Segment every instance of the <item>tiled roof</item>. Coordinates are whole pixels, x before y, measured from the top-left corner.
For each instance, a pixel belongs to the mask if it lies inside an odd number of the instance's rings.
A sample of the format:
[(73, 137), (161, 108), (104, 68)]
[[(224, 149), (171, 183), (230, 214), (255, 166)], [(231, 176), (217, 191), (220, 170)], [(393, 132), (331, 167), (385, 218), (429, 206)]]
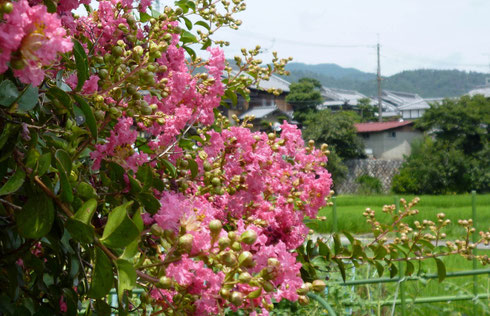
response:
[(374, 132), (378, 132), (392, 129), (397, 128), (404, 126), (410, 125), (414, 123), (413, 121), (392, 121), (390, 122), (379, 122), (359, 123), (355, 124), (358, 133)]
[(490, 86), (485, 86), (469, 91), (468, 95), (471, 96), (471, 97), (479, 94), (484, 96), (485, 97), (490, 97)]
[(333, 88), (322, 87), (322, 95), (329, 101), (341, 101), (348, 104), (353, 106), (357, 105), (359, 99), (366, 98), (366, 96), (361, 93), (358, 92), (353, 90), (347, 90), (343, 89)]
[(242, 119), (246, 116), (255, 116), (256, 119), (259, 119), (264, 118), (273, 113), (277, 111), (289, 117), (291, 116), (287, 113), (282, 111), (275, 106), (262, 106), (258, 107), (254, 107), (243, 113), (238, 118)]
[[(250, 88), (255, 89), (267, 90), (270, 89), (279, 89), (283, 92), (289, 93), (287, 92), (291, 91), (289, 90), (290, 82), (287, 81), (275, 75), (271, 75), (269, 79), (270, 80), (261, 80), (258, 87), (255, 85), (251, 85)], [(243, 71), (240, 75), (240, 76), (244, 76), (249, 78), (253, 78), (248, 74), (244, 72)], [(233, 70), (231, 73), (233, 76), (237, 74), (237, 70)], [(226, 76), (226, 72), (224, 75)]]
[(398, 107), (399, 110), (412, 110), (425, 109), (429, 109), (430, 107), (426, 100), (422, 99), (423, 100), (418, 100), (414, 102), (410, 103), (404, 104)]

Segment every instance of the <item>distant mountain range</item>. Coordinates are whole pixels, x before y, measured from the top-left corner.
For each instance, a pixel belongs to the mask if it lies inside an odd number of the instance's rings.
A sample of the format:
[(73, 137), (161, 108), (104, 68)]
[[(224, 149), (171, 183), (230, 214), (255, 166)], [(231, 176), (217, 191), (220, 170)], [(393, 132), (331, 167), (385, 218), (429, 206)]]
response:
[[(477, 87), (485, 84), (485, 81), (490, 75), (477, 72), (468, 72), (456, 70), (445, 70), (422, 69), (416, 70), (404, 71), (388, 77), (383, 77), (382, 85), (383, 89), (416, 93), (423, 97), (429, 98), (434, 97), (451, 97), (460, 96)], [(286, 68), (292, 75), (283, 78), (291, 82), (295, 82), (302, 77), (310, 77), (319, 80), (324, 86), (328, 87), (355, 90), (360, 92), (368, 96), (374, 96), (377, 92), (376, 74), (363, 72), (354, 68), (344, 68), (335, 64), (322, 64), (310, 65), (296, 62), (287, 64)]]

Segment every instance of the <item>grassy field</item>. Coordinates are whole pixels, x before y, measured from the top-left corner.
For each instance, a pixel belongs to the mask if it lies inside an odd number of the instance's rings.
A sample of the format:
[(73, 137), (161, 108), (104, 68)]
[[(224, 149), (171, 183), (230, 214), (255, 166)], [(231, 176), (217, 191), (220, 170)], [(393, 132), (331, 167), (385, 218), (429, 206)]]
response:
[[(376, 211), (377, 217), (380, 222), (386, 222), (390, 218), (381, 211), (384, 204), (393, 204), (395, 199), (395, 195), (369, 196), (363, 196), (344, 195), (336, 197), (337, 211), (337, 223), (338, 231), (347, 231), (351, 233), (359, 234), (368, 233), (370, 229), (362, 214), (366, 208), (370, 208)], [(472, 198), (470, 193), (465, 195), (420, 196), (420, 201), (416, 208), (420, 211), (418, 215), (409, 218), (408, 223), (413, 223), (413, 221), (426, 219), (435, 220), (438, 213), (443, 212), (453, 223), (448, 227), (447, 234), (449, 238), (460, 236), (464, 231), (456, 224), (458, 219), (467, 219), (471, 218), (472, 212)], [(490, 226), (490, 194), (476, 195), (476, 201), (477, 217), (476, 226), (477, 230), (488, 230)], [(319, 233), (324, 233), (331, 232), (333, 227), (332, 214), (332, 207), (326, 207), (319, 211), (319, 215), (326, 216), (327, 220), (322, 222), (314, 221), (308, 225)], [(414, 196), (402, 196), (408, 201), (412, 200)]]
[[(369, 305), (367, 303), (375, 304), (381, 301), (400, 298), (398, 283), (386, 283), (384, 284), (372, 284), (346, 288), (337, 286), (330, 291), (329, 300), (336, 308), (339, 315), (353, 313), (353, 315), (391, 315), (393, 306), (384, 306), (384, 307)], [(448, 278), (441, 283), (436, 279), (404, 282), (405, 298), (411, 299), (440, 296), (473, 294), (473, 276)], [(472, 300), (460, 301), (417, 304), (406, 303), (406, 315), (474, 315)], [(472, 270), (472, 262), (457, 256), (443, 258), (448, 272)], [(364, 266), (350, 272), (349, 280), (359, 279), (378, 278), (377, 274), (373, 268)], [(490, 283), (489, 274), (477, 276), (478, 293), (490, 293)], [(489, 300), (477, 300), (476, 305), (477, 311), (476, 315), (490, 315)], [(424, 273), (436, 273), (435, 263), (430, 260), (423, 264)], [(360, 307), (349, 308), (338, 303), (344, 301), (361, 303)], [(395, 309), (395, 315), (401, 315), (401, 305)], [(337, 275), (333, 274), (331, 279), (341, 279)], [(477, 269), (487, 268), (478, 264)], [(489, 250), (484, 252), (490, 255)]]
[[(330, 276), (328, 300), (335, 308), (339, 315), (392, 315), (392, 306), (379, 307), (368, 304), (386, 300), (393, 300), (399, 293), (398, 283), (375, 284), (350, 287), (334, 285), (335, 280), (341, 280), (340, 274), (334, 271)], [(384, 204), (393, 204), (395, 200), (395, 195), (375, 196), (352, 196), (347, 195), (336, 197), (337, 213), (337, 231), (346, 231), (356, 234), (364, 234), (370, 231), (362, 214), (367, 207), (376, 211), (377, 217), (380, 222), (388, 222), (389, 217), (381, 211)], [(458, 219), (469, 219), (472, 215), (472, 195), (420, 196), (420, 203), (415, 207), (420, 211), (418, 215), (411, 217), (409, 222), (426, 219), (435, 220), (438, 213), (443, 212), (452, 223), (447, 230), (448, 239), (454, 239), (462, 236), (463, 230), (456, 224)], [(404, 282), (405, 297), (410, 298), (465, 294), (472, 294), (473, 286), (473, 276), (465, 277), (449, 278), (440, 283), (436, 279), (410, 282)], [(455, 301), (451, 302), (418, 304), (407, 304), (407, 315), (475, 315), (472, 301)], [(490, 226), (490, 194), (476, 195), (476, 206), (477, 214), (476, 229), (487, 231)], [(327, 221), (314, 221), (307, 225), (319, 233), (327, 233), (333, 230), (332, 207), (326, 207), (320, 211), (318, 215), (327, 216)], [(448, 272), (453, 272), (465, 270), (472, 270), (472, 262), (457, 256), (443, 258)], [(348, 269), (348, 279), (366, 279), (379, 277), (373, 267), (363, 266), (356, 269)], [(490, 294), (490, 281), (489, 274), (477, 276), (478, 292)], [(480, 300), (476, 302), (477, 310), (476, 315), (490, 315), (490, 309), (489, 300)], [(326, 312), (316, 303), (312, 303), (303, 313), (311, 315), (321, 315)], [(435, 263), (430, 260), (423, 264), (423, 272), (428, 273), (436, 273)], [(356, 302), (361, 305), (350, 308), (339, 303), (343, 301)], [(394, 315), (401, 315), (401, 309), (396, 307)], [(480, 254), (484, 253), (490, 255), (490, 250), (478, 250)], [(408, 202), (415, 196), (403, 196)], [(477, 268), (489, 268), (478, 265)]]

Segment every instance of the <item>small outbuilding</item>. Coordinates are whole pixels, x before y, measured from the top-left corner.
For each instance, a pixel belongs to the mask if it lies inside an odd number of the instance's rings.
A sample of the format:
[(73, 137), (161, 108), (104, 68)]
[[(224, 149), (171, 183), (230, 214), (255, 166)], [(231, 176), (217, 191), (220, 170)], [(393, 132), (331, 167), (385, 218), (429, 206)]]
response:
[(414, 121), (391, 121), (389, 122), (376, 122), (362, 123), (354, 124), (357, 130), (358, 136), (360, 136), (365, 146), (366, 155), (370, 158), (392, 160), (402, 160), (406, 156), (410, 155), (411, 147), (411, 143), (414, 139), (423, 137), (422, 132), (414, 128)]

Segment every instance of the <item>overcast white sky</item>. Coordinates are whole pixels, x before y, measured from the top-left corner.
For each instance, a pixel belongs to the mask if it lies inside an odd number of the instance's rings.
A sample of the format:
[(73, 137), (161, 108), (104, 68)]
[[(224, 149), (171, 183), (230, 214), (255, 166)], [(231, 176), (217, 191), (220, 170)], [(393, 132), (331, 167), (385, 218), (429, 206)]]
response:
[(490, 72), (490, 0), (248, 0), (247, 11), (237, 16), (244, 21), (239, 31), (224, 30), (217, 34), (217, 38), (228, 40), (233, 44), (225, 50), (228, 58), (237, 55), (242, 47), (250, 48), (259, 43), (265, 52), (261, 59), (266, 60), (272, 50), (277, 50), (280, 56), (292, 56), (295, 61), (311, 64), (326, 63), (335, 63), (345, 67), (352, 67), (369, 72), (376, 72), (376, 56), (375, 47), (379, 33), (381, 48), (381, 62), (382, 74), (386, 76), (405, 70), (424, 68), (472, 70), (483, 72)]

